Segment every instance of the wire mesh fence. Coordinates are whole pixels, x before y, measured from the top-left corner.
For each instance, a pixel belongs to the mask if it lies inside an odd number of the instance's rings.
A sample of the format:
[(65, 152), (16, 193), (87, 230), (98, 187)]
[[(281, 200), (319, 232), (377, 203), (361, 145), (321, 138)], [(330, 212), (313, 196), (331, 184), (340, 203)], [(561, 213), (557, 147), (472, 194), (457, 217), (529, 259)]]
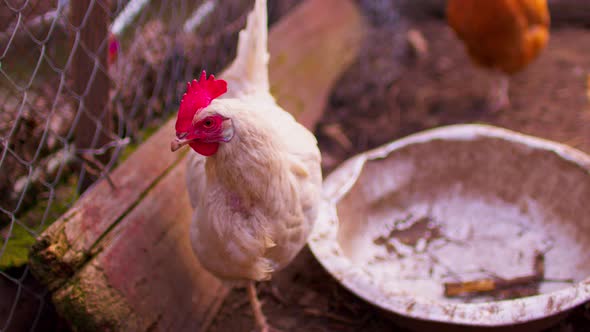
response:
[[(0, 331), (45, 330), (43, 313), (49, 310), (46, 291), (33, 280), (26, 265), (28, 249), (36, 237), (71, 206), (84, 191), (98, 179), (109, 180), (108, 173), (175, 111), (185, 83), (204, 67), (211, 72), (218, 72), (234, 57), (238, 31), (245, 25), (246, 15), (253, 2), (248, 0), (74, 0), (2, 0), (0, 7), (0, 316)], [(269, 1), (269, 15), (271, 23), (295, 5), (299, 0)]]

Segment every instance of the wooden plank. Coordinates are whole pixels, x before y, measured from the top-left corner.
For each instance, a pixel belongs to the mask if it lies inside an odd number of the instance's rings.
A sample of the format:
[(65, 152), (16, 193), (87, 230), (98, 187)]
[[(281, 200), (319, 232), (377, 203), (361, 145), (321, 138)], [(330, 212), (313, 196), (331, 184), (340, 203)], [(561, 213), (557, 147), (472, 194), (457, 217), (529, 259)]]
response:
[[(325, 102), (329, 96), (330, 90), (342, 71), (350, 65), (357, 56), (362, 37), (365, 33), (363, 19), (352, 1), (326, 0), (304, 2), (298, 9), (290, 15), (290, 20), (285, 20), (277, 23), (270, 33), (269, 52), (271, 56), (269, 63), (271, 69), (269, 73), (272, 93), (284, 109), (292, 113), (300, 123), (313, 130), (323, 113)], [(297, 44), (293, 44), (295, 39)]]
[(216, 279), (201, 268), (192, 251), (187, 232), (192, 212), (185, 187), (185, 163), (181, 163), (170, 172), (145, 198), (101, 243), (105, 248), (71, 280), (54, 294), (54, 300), (59, 311), (76, 323), (76, 328), (82, 331), (95, 331), (107, 328), (116, 331), (194, 331), (209, 324), (227, 293), (227, 289)]
[(93, 253), (92, 249), (102, 235), (136, 205), (144, 193), (159, 180), (166, 170), (173, 166), (182, 158), (182, 154), (161, 153), (169, 149), (170, 133), (173, 132), (174, 123), (170, 120), (144, 144), (139, 147), (132, 155), (111, 174), (111, 178), (116, 185), (116, 190), (112, 189), (106, 181), (99, 182), (79, 199), (74, 206), (44, 232), (32, 248), (30, 266), (37, 277), (52, 290), (58, 287), (78, 269)]
[[(200, 267), (190, 247), (188, 233), (191, 211), (184, 184), (185, 156), (169, 152), (169, 143), (173, 135), (174, 120), (170, 120), (111, 175), (118, 189), (112, 191), (106, 183), (100, 183), (81, 198), (78, 203), (40, 237), (31, 254), (31, 267), (33, 272), (54, 291), (53, 298), (59, 313), (67, 319), (75, 330), (178, 331), (206, 329), (228, 291), (220, 282)], [(359, 50), (364, 24), (352, 0), (307, 0), (272, 29), (269, 36), (271, 82), (279, 103), (288, 110), (295, 108), (295, 104), (303, 103), (294, 115), (310, 129), (315, 126), (324, 108), (331, 86), (352, 61)], [(301, 28), (303, 21), (309, 28)]]

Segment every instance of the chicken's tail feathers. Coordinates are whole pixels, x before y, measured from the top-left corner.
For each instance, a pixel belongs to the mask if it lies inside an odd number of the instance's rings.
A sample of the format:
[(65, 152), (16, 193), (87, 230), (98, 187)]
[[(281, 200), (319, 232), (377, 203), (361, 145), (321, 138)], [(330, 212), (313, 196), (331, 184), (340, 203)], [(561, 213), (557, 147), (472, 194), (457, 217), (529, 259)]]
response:
[(269, 89), (268, 66), (269, 56), (267, 42), (268, 37), (267, 0), (255, 0), (255, 4), (253, 9), (248, 16), (246, 26), (239, 34), (239, 38), (236, 58), (222, 76), (228, 83), (228, 93), (232, 96), (243, 94), (268, 93)]

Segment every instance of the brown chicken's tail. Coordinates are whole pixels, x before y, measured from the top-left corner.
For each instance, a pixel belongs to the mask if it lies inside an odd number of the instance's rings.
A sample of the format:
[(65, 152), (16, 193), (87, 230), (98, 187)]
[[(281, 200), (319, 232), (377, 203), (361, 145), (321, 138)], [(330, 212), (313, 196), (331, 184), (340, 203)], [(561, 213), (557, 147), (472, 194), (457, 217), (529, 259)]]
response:
[(525, 59), (532, 59), (536, 57), (543, 49), (547, 43), (549, 38), (549, 34), (548, 30), (544, 27), (539, 25), (536, 25), (530, 28), (529, 28), (525, 36), (525, 43), (527, 47), (524, 48), (526, 52)]

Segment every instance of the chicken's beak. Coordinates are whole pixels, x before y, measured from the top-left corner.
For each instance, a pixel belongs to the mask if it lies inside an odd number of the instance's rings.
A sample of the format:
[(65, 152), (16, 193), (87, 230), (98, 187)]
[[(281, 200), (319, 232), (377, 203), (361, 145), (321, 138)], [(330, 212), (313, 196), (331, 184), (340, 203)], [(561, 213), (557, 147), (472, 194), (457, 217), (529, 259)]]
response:
[(171, 151), (174, 152), (181, 148), (183, 146), (187, 144), (191, 141), (190, 139), (180, 138), (174, 138), (171, 143)]

